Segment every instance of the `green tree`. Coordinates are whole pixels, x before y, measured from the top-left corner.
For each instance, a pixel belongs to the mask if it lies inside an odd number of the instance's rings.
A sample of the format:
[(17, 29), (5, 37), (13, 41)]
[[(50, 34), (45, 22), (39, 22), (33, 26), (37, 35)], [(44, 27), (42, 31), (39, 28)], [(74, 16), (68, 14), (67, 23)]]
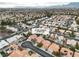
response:
[(9, 55), (3, 51), (0, 52), (3, 57), (5, 57)]
[(42, 43), (38, 43), (37, 45), (38, 47), (42, 47), (43, 44)]
[(36, 42), (37, 41), (32, 39), (31, 41), (35, 44)]
[(5, 25), (5, 21), (3, 19), (1, 22), (1, 25)]
[(76, 22), (79, 26), (79, 20), (78, 15), (75, 19)]
[(48, 35), (43, 35), (43, 38), (47, 40), (48, 40)]
[(13, 24), (15, 25), (16, 23), (14, 19), (12, 23)]
[(33, 34), (30, 32), (28, 32), (27, 34), (27, 38), (28, 37)]
[(69, 36), (74, 38), (75, 36), (74, 31), (71, 32), (73, 33), (69, 33)]
[(7, 28), (1, 25), (0, 29), (3, 30)]

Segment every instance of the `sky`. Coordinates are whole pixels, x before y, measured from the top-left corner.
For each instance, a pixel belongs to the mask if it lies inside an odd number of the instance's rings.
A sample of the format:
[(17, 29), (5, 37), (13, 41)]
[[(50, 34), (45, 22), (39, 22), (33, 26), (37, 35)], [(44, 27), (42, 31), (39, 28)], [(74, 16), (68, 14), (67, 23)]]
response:
[(79, 2), (78, 0), (0, 0), (0, 7), (6, 8), (9, 7), (22, 6), (33, 6), (31, 7), (40, 6), (45, 6), (58, 5), (63, 5), (64, 3), (64, 5), (69, 3), (72, 2)]

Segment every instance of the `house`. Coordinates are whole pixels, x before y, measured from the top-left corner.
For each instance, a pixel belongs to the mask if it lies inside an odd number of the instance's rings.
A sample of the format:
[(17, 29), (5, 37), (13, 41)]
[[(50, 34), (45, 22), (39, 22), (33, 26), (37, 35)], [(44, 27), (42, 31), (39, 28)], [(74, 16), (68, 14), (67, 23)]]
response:
[(49, 28), (32, 28), (32, 34), (40, 34), (49, 35)]
[(11, 43), (17, 40), (16, 36), (14, 36), (5, 40), (7, 40), (7, 42)]
[(60, 40), (64, 40), (65, 39), (64, 36), (58, 36), (59, 41)]
[(63, 44), (63, 42), (65, 38), (62, 36), (58, 36), (56, 40), (54, 41), (61, 44)]
[(36, 42), (39, 43), (40, 43), (44, 40), (46, 40), (41, 36), (40, 36), (36, 38)]
[(67, 44), (70, 45), (75, 46), (76, 45), (76, 41), (74, 40), (67, 40)]
[(36, 40), (37, 43), (39, 43), (43, 41), (45, 39), (41, 36), (36, 37), (38, 36), (34, 34), (34, 35), (29, 36), (27, 40)]
[(66, 33), (72, 33), (72, 31), (67, 30)]
[(32, 56), (31, 54), (30, 56), (29, 51), (32, 51), (32, 50), (28, 48), (26, 49), (22, 49), (24, 48), (17, 46), (19, 45), (13, 44), (8, 47), (10, 48), (14, 48), (12, 50), (8, 49), (7, 53), (8, 51), (9, 53), (8, 52), (9, 56), (7, 57), (30, 57), (28, 56), (32, 57), (36, 57), (40, 56), (38, 53), (34, 52), (34, 50)]
[(75, 52), (74, 57), (79, 57), (79, 52)]
[(11, 31), (17, 32), (18, 30), (18, 29), (13, 27), (7, 26), (6, 25), (6, 29), (13, 30)]
[(21, 51), (19, 50), (15, 50), (7, 57), (24, 57), (29, 56), (28, 51), (26, 50)]
[(71, 25), (71, 29), (75, 31), (77, 31), (77, 25), (75, 19)]
[(18, 49), (18, 45), (14, 44), (11, 44), (11, 45), (4, 49), (4, 52), (8, 54), (9, 54), (15, 50)]
[(51, 44), (52, 43), (46, 40), (43, 40), (42, 42), (43, 46), (42, 47), (46, 49), (48, 49)]
[(37, 36), (38, 35), (32, 35), (28, 37), (28, 40), (36, 40)]
[(24, 36), (21, 35), (16, 35), (10, 38), (8, 38), (5, 40), (9, 43), (15, 42)]
[(22, 35), (16, 35), (16, 38), (19, 39), (24, 36)]
[(9, 45), (9, 43), (4, 40), (1, 40), (0, 43), (0, 49), (4, 48), (4, 47)]
[(53, 43), (49, 46), (48, 51), (52, 53), (53, 51), (58, 52), (59, 48), (59, 45), (58, 45), (54, 43)]
[(72, 57), (73, 53), (73, 51), (69, 50), (71, 49), (65, 48), (63, 47), (60, 52), (62, 53), (62, 56), (68, 57)]
[(66, 30), (59, 29), (59, 30), (61, 33), (62, 35), (65, 31)]
[(55, 39), (56, 41), (55, 34), (51, 34), (50, 36), (50, 40), (54, 41)]
[(75, 32), (75, 39), (78, 39), (79, 41), (79, 33), (77, 32)]
[[(24, 57), (29, 56), (28, 51), (29, 50), (25, 50), (19, 47), (17, 47), (19, 46), (15, 44), (11, 44), (8, 48), (9, 48), (7, 51), (7, 53), (10, 55), (7, 57)], [(11, 49), (10, 50), (10, 48), (11, 48)]]

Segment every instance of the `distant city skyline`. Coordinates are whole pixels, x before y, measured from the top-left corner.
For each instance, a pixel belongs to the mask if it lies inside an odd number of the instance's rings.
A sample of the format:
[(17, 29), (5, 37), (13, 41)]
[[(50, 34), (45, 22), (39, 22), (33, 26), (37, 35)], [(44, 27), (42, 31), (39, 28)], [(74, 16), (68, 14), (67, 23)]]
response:
[(78, 0), (0, 0), (0, 7), (5, 8), (9, 7), (22, 6), (32, 7), (41, 6), (50, 6), (61, 5), (65, 5), (71, 2), (78, 2)]

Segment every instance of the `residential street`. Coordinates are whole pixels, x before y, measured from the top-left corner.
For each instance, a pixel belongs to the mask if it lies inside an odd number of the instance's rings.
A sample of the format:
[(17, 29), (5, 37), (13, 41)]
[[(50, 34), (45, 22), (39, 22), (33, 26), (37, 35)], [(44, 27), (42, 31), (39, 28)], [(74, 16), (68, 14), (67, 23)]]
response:
[(33, 45), (31, 42), (27, 41), (21, 44), (23, 45), (20, 45), (24, 48), (29, 48), (41, 55), (41, 56), (46, 57), (55, 57), (51, 55), (40, 49), (34, 46)]

